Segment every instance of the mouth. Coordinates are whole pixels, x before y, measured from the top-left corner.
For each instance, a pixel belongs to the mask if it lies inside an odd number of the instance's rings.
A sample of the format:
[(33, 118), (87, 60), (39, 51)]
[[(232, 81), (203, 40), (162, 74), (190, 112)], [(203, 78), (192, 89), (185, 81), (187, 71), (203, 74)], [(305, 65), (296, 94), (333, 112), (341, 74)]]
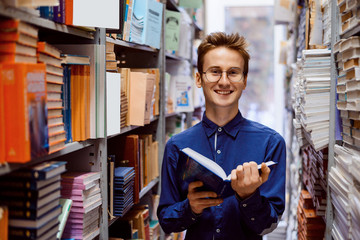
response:
[(228, 95), (232, 93), (234, 91), (228, 90), (215, 90), (216, 93), (222, 95)]

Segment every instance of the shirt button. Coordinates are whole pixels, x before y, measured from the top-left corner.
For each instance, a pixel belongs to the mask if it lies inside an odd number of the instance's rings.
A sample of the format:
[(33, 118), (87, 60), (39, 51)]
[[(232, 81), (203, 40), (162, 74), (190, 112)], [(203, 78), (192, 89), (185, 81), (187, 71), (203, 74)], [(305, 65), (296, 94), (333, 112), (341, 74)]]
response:
[(221, 152), (221, 150), (217, 150), (217, 154), (220, 154)]
[(255, 219), (256, 218), (251, 218), (251, 221), (254, 221)]
[(216, 232), (219, 233), (220, 233), (220, 229), (216, 229)]
[(219, 126), (218, 131), (221, 132), (222, 130), (221, 126), (220, 128)]
[(192, 218), (193, 221), (195, 221), (195, 218)]
[(247, 207), (247, 204), (243, 204), (243, 207)]

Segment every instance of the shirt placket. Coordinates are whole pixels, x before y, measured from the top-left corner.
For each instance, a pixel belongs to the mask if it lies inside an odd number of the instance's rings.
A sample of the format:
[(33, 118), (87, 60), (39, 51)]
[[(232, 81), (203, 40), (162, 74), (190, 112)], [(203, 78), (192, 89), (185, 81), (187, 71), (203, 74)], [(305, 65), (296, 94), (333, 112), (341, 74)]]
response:
[[(223, 129), (222, 127), (218, 127), (215, 133), (214, 143), (215, 157), (215, 162), (219, 163), (220, 165), (223, 161), (222, 157), (223, 141), (224, 136)], [(221, 239), (222, 232), (223, 228), (222, 229), (223, 215), (223, 209), (222, 204), (220, 204), (216, 206), (215, 207), (217, 214), (215, 214), (215, 225), (216, 227), (214, 235), (214, 239)]]

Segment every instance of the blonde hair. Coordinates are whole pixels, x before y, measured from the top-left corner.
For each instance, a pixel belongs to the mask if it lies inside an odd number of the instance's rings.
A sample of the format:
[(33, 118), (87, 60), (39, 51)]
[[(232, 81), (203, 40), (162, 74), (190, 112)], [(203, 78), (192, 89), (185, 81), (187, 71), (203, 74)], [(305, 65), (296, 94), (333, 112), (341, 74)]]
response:
[(206, 36), (201, 43), (198, 48), (198, 59), (197, 66), (199, 73), (203, 72), (204, 57), (209, 51), (218, 47), (224, 47), (238, 51), (244, 59), (244, 77), (246, 77), (248, 73), (248, 64), (250, 57), (247, 48), (248, 44), (245, 38), (237, 33), (227, 34), (223, 32), (215, 32)]

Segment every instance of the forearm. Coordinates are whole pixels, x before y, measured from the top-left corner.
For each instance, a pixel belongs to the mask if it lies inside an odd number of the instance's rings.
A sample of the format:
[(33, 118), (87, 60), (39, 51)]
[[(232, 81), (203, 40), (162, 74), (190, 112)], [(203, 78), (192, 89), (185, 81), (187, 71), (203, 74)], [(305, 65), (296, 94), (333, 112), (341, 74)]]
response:
[(169, 206), (159, 206), (158, 211), (158, 216), (160, 224), (163, 230), (167, 233), (175, 232), (179, 232), (183, 231), (188, 228), (198, 220), (198, 216), (194, 214), (191, 210), (188, 199), (174, 204)]

